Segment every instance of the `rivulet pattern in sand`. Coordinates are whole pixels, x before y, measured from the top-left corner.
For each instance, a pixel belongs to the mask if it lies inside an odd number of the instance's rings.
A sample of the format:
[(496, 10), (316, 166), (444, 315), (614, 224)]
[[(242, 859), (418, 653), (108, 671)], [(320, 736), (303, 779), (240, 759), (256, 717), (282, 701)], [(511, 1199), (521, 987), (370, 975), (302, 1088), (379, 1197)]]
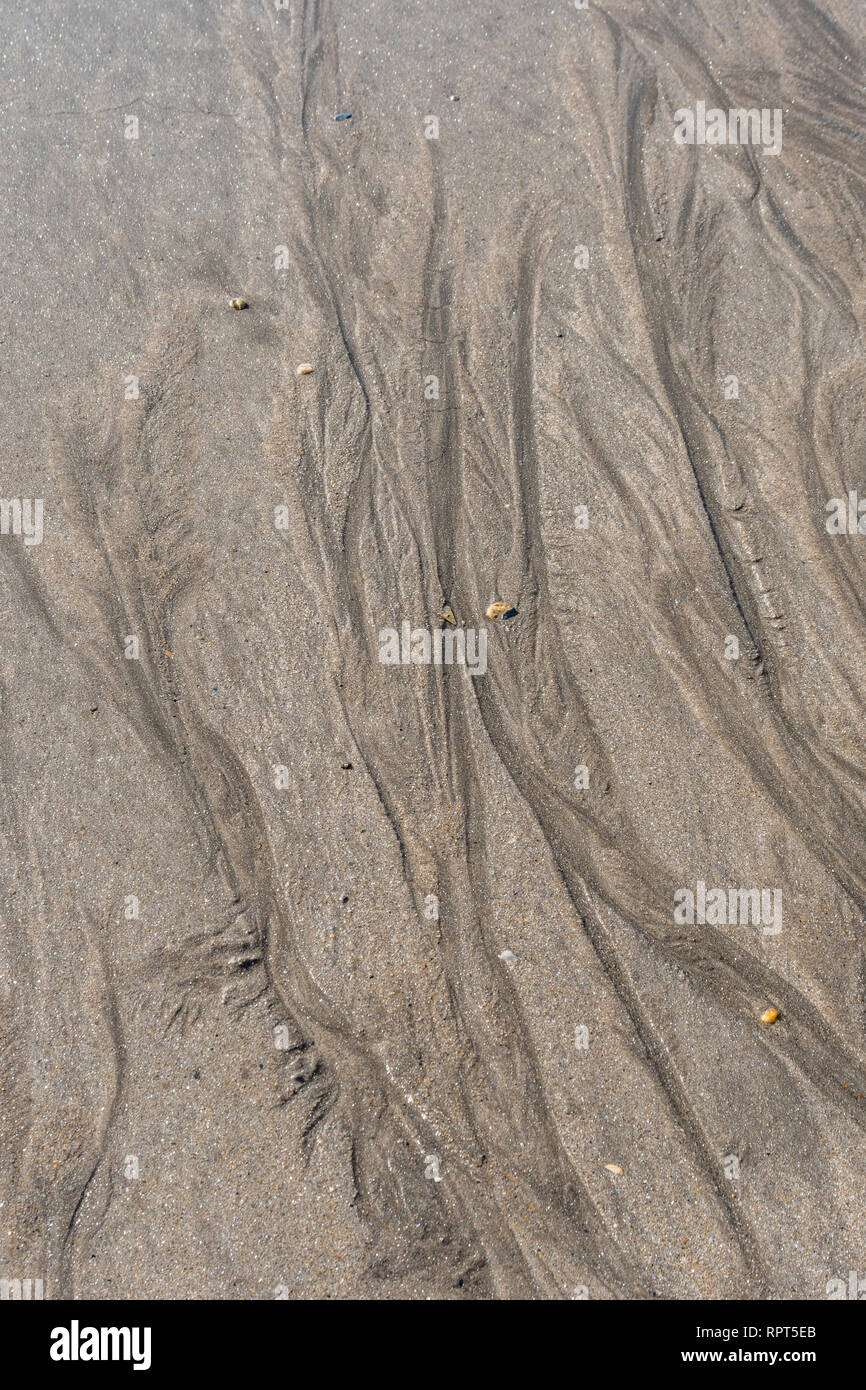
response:
[(8, 6), (0, 18), (0, 239), (4, 248), (0, 505), (0, 1276), (42, 1280), (48, 1298), (823, 1298), (854, 1269), (866, 1276), (866, 723), (866, 358), (866, 15), (859, 0), (644, 0), (407, 4), (392, 0), (143, 0), (132, 8), (82, 1), (57, 8)]

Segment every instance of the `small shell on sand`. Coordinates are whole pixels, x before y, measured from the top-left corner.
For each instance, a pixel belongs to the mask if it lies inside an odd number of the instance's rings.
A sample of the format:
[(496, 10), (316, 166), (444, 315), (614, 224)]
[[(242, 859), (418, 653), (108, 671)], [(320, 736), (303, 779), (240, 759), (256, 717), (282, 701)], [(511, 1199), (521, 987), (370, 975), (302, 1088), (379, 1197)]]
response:
[(440, 617), (445, 621), (453, 625), (456, 625), (456, 618), (450, 605), (445, 604), (440, 613)]
[(499, 956), (499, 959), (507, 963), (509, 963), (516, 960), (516, 956), (509, 949), (505, 949)]
[(298, 365), (296, 371), (296, 375), (300, 377), (304, 375), (311, 374), (314, 370), (313, 364), (304, 362)]
[(606, 1164), (605, 1166), (606, 1170), (614, 1174), (623, 1175), (623, 1170), (620, 1166), (613, 1164)]
[(768, 1026), (777, 1021), (780, 1016), (779, 1012), (776, 1008), (772, 1007), (766, 1010), (761, 1016), (761, 1023)]
[(504, 616), (516, 616), (517, 611), (511, 604), (500, 601), (495, 601), (486, 609), (486, 617), (490, 619), (495, 619)]
[(247, 301), (240, 297), (236, 297), (229, 300), (230, 306), (233, 310), (243, 310), (249, 307)]

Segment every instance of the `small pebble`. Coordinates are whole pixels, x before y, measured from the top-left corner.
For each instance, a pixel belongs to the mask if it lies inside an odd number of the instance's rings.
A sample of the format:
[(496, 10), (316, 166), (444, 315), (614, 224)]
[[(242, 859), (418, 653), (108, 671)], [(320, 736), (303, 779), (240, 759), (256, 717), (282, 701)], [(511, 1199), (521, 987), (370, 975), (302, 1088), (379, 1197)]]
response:
[(234, 310), (244, 310), (249, 307), (247, 301), (239, 297), (230, 299), (230, 307)]
[(335, 115), (334, 117), (335, 121), (343, 121), (348, 120), (352, 118), (352, 112), (343, 112)]
[(304, 375), (311, 374), (314, 370), (312, 363), (300, 363), (296, 370), (296, 375), (300, 377)]
[(517, 615), (517, 611), (513, 606), (508, 603), (500, 601), (495, 601), (487, 608), (486, 613), (487, 618), (494, 619), (501, 617), (511, 617)]
[(770, 1007), (761, 1015), (761, 1023), (768, 1026), (777, 1021), (780, 1016), (779, 1012), (776, 1008)]
[(623, 1175), (623, 1169), (617, 1165), (613, 1164), (606, 1164), (605, 1166), (606, 1170), (614, 1174)]
[(456, 626), (456, 619), (452, 609), (449, 604), (445, 604), (440, 613), (440, 617), (451, 624)]
[(499, 959), (503, 960), (504, 962), (509, 963), (516, 960), (516, 956), (508, 948), (499, 954)]

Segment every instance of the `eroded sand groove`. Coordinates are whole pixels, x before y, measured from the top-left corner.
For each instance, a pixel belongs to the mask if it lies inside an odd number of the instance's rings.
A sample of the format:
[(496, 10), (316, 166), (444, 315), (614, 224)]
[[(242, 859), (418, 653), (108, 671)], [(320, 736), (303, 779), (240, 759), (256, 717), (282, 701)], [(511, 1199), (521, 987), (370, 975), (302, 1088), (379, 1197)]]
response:
[[(828, 534), (824, 502), (863, 484), (864, 33), (851, 4), (761, 3), (752, 16), (626, 0), (567, 16), (510, 4), (498, 31), (483, 12), (447, 6), (436, 21), (385, 6), (373, 17), (328, 0), (277, 7), (238, 0), (195, 24), (218, 57), (213, 89), (183, 109), (225, 131), (232, 187), (213, 194), (229, 221), (195, 239), (160, 222), (174, 288), (108, 263), (107, 277), (148, 322), (135, 362), (141, 397), (121, 411), (113, 395), (120, 332), (107, 318), (105, 361), (85, 360), (65, 410), (44, 407), (65, 572), (0, 538), (11, 650), (32, 649), (32, 668), (3, 661), (3, 1047), (9, 1059), (3, 1152), (10, 1263), (75, 1296), (139, 1291), (167, 1278), (174, 1296), (324, 1295), (597, 1298), (819, 1296), (861, 1249), (866, 1178), (862, 558), (855, 538)], [(786, 925), (781, 949), (736, 925), (676, 922), (675, 893), (697, 882), (781, 886)], [(487, 667), (382, 664), (382, 628), (438, 628), (447, 603), (461, 628), (479, 628), (493, 598), (514, 605), (516, 619), (487, 622)], [(695, 101), (784, 111), (783, 152), (677, 146), (672, 113)], [(40, 763), (26, 730), (51, 715), (54, 756), (80, 767), (46, 820), (27, 794)], [(133, 245), (168, 126), (154, 132), (154, 167), (121, 196)], [(188, 1221), (200, 1268), (142, 1234)], [(85, 820), (94, 826), (82, 874), (75, 846)], [(576, 1057), (574, 1027), (588, 1020), (590, 1048)], [(571, 520), (577, 503), (590, 504), (585, 537)], [(138, 635), (141, 659), (124, 660), (126, 634)], [(143, 925), (123, 925), (134, 890)], [(224, 312), (240, 290), (249, 310)], [(124, 1175), (141, 1150), (142, 1179)]]

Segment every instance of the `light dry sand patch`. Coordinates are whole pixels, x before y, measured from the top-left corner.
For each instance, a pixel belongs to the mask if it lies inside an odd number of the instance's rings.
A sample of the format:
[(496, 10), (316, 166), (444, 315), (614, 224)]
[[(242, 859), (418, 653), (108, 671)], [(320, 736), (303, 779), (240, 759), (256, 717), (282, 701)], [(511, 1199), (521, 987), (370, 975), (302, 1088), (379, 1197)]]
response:
[[(865, 1174), (862, 536), (828, 532), (826, 502), (866, 490), (863, 416), (864, 20), (856, 3), (671, 4), (436, 6), (148, 0), (131, 12), (93, 3), (2, 15), (0, 236), (6, 249), (1, 497), (44, 500), (44, 540), (0, 534), (3, 639), (0, 645), (0, 1021), (2, 1044), (0, 1273), (73, 1298), (815, 1298), (862, 1265)], [(782, 111), (781, 146), (677, 144), (675, 112), (705, 108)], [(486, 630), (485, 666), (383, 663), (380, 633)], [(782, 932), (713, 912), (675, 917), (676, 894), (699, 887), (780, 892)]]

